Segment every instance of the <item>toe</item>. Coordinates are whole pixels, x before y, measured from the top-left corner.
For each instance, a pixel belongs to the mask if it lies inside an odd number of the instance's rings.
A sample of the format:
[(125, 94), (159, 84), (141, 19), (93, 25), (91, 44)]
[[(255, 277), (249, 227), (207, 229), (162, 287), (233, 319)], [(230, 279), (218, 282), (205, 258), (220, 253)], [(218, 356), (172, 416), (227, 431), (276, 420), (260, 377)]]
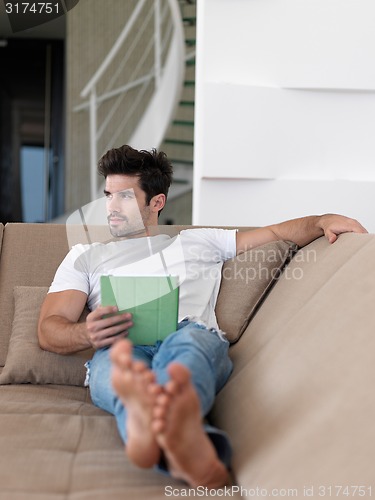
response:
[(113, 363), (117, 365), (120, 368), (124, 369), (128, 369), (131, 364), (132, 360), (132, 346), (131, 342), (125, 339), (119, 339), (112, 347), (110, 353), (110, 357)]

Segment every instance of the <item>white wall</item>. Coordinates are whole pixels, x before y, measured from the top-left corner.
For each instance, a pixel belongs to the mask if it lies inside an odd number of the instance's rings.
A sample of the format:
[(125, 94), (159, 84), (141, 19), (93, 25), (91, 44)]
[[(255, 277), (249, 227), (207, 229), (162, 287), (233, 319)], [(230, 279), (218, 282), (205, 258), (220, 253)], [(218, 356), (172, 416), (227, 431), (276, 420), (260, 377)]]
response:
[(263, 225), (299, 216), (329, 212), (343, 213), (359, 219), (371, 232), (375, 232), (374, 201), (375, 195), (375, 2), (370, 0), (215, 0), (198, 1), (197, 16), (197, 45), (193, 224)]

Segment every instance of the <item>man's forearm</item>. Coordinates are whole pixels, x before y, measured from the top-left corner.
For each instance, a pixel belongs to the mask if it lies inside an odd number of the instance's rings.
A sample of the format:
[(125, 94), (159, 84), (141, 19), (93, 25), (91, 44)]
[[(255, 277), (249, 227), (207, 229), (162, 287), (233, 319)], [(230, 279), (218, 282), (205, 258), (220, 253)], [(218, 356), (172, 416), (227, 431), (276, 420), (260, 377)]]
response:
[(287, 221), (267, 227), (274, 233), (277, 240), (287, 240), (292, 241), (301, 247), (304, 246), (323, 235), (324, 235), (324, 231), (320, 223), (323, 216), (309, 216), (305, 217)]
[(334, 243), (339, 235), (346, 232), (363, 233), (367, 233), (367, 231), (357, 220), (343, 216), (334, 214), (326, 214), (319, 216), (310, 216), (292, 220), (277, 224), (268, 227), (275, 235), (276, 239), (293, 241), (301, 247), (308, 244), (319, 237), (325, 235), (330, 243)]
[(84, 350), (91, 347), (91, 344), (87, 338), (85, 322), (74, 323), (60, 316), (55, 315), (44, 319), (39, 326), (39, 332), (38, 334), (40, 347), (45, 350), (61, 354), (70, 354)]

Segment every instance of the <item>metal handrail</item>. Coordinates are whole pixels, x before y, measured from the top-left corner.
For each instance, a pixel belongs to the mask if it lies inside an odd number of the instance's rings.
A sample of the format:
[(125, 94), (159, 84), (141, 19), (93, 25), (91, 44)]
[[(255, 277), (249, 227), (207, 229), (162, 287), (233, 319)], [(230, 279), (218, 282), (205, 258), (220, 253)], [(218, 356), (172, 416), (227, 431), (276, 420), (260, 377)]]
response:
[(127, 37), (135, 23), (146, 1), (147, 0), (139, 0), (133, 12), (124, 28), (115, 43), (98, 69), (82, 91), (81, 92), (81, 97), (85, 97), (94, 89), (96, 84), (104, 73), (122, 46)]

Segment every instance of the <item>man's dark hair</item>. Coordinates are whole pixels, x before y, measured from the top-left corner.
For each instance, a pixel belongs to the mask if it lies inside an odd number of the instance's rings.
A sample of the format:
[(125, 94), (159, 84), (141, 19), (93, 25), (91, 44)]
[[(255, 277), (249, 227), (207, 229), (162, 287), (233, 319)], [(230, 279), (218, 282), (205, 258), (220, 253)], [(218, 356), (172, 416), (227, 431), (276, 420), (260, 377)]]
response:
[(165, 153), (154, 149), (150, 151), (144, 150), (136, 150), (128, 145), (124, 145), (107, 151), (98, 162), (98, 172), (106, 178), (109, 175), (122, 175), (135, 176), (139, 177), (139, 185), (146, 195), (146, 204), (148, 205), (153, 197), (158, 194), (163, 194), (167, 197), (169, 188), (172, 181), (173, 173), (173, 169)]

